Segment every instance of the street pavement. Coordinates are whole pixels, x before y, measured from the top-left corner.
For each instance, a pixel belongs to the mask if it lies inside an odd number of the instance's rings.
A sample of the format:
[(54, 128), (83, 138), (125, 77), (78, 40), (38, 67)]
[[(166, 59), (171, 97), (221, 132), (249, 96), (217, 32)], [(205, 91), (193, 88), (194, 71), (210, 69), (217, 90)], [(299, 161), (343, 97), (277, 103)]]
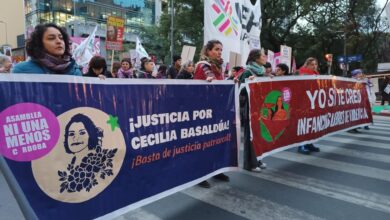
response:
[[(234, 219), (289, 219), (314, 219), (365, 219), (386, 220), (390, 219), (390, 117), (374, 116), (374, 125), (370, 126), (370, 130), (360, 129), (361, 133), (355, 134), (345, 132), (327, 137), (314, 144), (322, 149), (320, 153), (313, 153), (309, 156), (298, 154), (295, 148), (278, 153), (264, 159), (269, 167), (260, 173), (243, 171), (226, 173), (232, 178), (229, 184), (210, 179), (213, 188), (205, 189), (196, 186), (192, 187), (120, 216), (115, 220), (149, 220), (170, 219), (175, 220), (221, 219), (225, 220)], [(0, 220), (7, 220), (24, 219), (2, 175), (0, 175)]]

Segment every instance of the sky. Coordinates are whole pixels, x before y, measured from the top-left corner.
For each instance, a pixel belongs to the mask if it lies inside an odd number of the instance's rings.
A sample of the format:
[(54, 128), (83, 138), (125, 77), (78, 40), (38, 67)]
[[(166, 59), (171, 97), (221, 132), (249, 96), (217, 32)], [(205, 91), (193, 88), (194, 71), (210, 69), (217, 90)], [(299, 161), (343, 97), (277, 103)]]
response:
[(387, 0), (377, 0), (377, 2), (378, 6), (383, 7), (386, 1)]

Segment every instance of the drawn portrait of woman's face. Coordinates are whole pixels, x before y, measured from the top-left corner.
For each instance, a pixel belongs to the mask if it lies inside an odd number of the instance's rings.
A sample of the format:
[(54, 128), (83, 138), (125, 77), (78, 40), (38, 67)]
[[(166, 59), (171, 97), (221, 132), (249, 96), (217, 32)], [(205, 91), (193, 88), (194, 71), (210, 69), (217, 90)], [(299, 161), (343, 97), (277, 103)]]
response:
[(82, 122), (75, 122), (70, 125), (68, 133), (68, 140), (69, 150), (73, 153), (77, 153), (82, 151), (83, 150), (88, 147), (89, 134), (84, 125)]
[(124, 161), (126, 153), (126, 144), (123, 133), (119, 127), (113, 131), (107, 121), (110, 118), (108, 114), (98, 109), (87, 107), (81, 107), (79, 108), (74, 108), (57, 116), (60, 125), (59, 132), (60, 130), (59, 139), (55, 147), (46, 156), (33, 161), (31, 165), (34, 177), (41, 190), (53, 199), (67, 203), (78, 203), (90, 200), (106, 189), (118, 175)]

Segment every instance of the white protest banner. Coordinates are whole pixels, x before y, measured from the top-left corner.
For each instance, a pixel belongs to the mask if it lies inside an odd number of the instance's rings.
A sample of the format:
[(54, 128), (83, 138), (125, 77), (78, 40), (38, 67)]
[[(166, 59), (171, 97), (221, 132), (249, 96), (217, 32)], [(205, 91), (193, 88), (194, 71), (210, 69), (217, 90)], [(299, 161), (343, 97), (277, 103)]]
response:
[(229, 63), (230, 69), (237, 66), (242, 66), (241, 59), (242, 59), (240, 54), (234, 52), (230, 52), (229, 61)]
[(273, 51), (269, 50), (267, 52), (267, 63), (268, 61), (271, 65), (272, 67), (272, 70), (275, 71), (276, 67), (275, 69), (276, 65), (275, 66), (274, 61), (275, 53)]
[(282, 63), (286, 64), (289, 68), (291, 71), (291, 66), (292, 52), (292, 48), (285, 45), (281, 45), (280, 48), (280, 59), (279, 57), (280, 63)]

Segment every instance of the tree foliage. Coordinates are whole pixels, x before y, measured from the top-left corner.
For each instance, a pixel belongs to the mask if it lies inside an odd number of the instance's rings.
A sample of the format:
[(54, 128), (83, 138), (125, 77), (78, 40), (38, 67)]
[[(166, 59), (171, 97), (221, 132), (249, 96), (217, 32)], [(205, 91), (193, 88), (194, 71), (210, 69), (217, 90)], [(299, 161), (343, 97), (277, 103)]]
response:
[[(380, 48), (387, 36), (388, 25), (383, 17), (384, 8), (378, 8), (375, 0), (261, 0), (262, 19), (261, 44), (263, 48), (278, 52), (281, 44), (291, 46), (298, 65), (303, 63), (307, 57), (315, 57), (319, 59), (321, 64), (325, 62), (323, 58), (324, 54), (331, 53), (336, 57), (344, 54), (344, 40), (346, 43), (347, 54), (362, 54), (364, 58), (363, 63), (353, 63), (351, 68), (363, 68), (367, 71), (375, 71), (378, 61), (383, 59), (383, 52)], [(179, 54), (183, 45), (192, 45), (197, 47), (198, 53), (203, 44), (203, 1), (193, 0), (175, 0), (174, 6), (175, 10), (174, 27), (174, 46), (175, 54)], [(170, 41), (170, 11), (167, 6), (161, 18), (160, 26), (154, 29), (153, 36), (159, 36), (150, 42), (156, 45), (156, 51), (161, 53), (165, 61), (169, 61)], [(341, 75), (341, 70), (336, 67), (333, 72)]]

